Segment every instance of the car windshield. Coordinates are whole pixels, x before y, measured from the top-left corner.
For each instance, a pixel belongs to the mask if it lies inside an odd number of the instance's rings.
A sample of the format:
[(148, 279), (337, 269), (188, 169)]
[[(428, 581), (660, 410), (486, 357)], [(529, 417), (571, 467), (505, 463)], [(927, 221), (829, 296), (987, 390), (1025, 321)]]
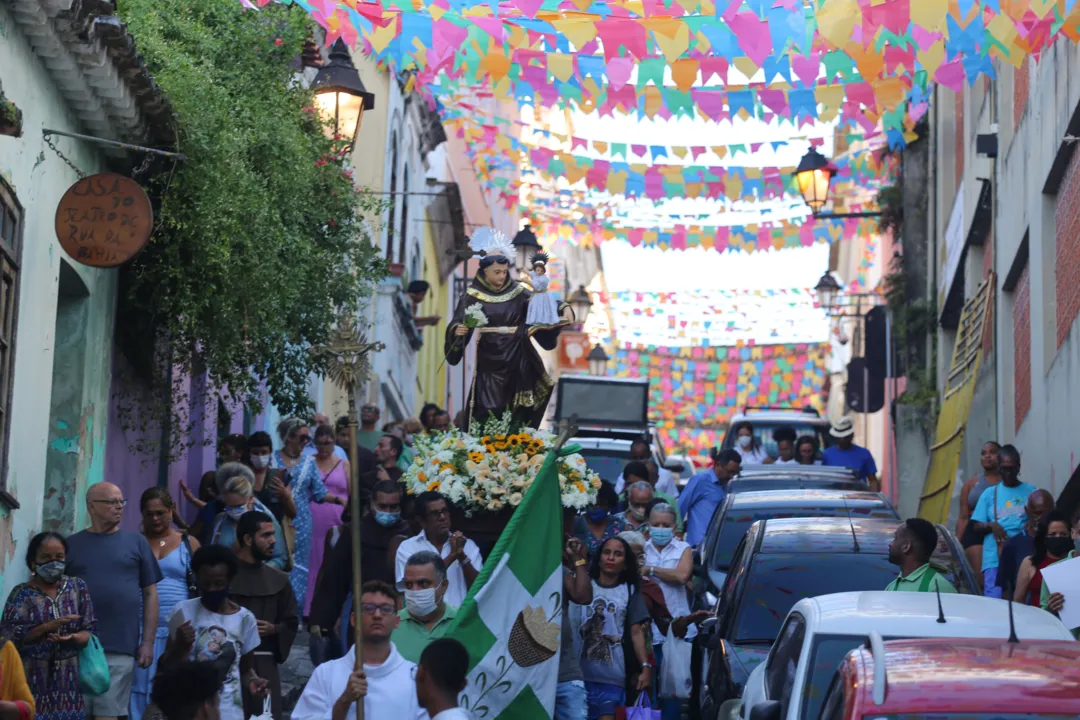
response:
[[(816, 426), (809, 423), (794, 421), (757, 419), (754, 415), (750, 415), (747, 419), (753, 427), (754, 436), (761, 447), (772, 457), (778, 457), (777, 447), (772, 435), (776, 429), (781, 427), (793, 429), (797, 438), (807, 435), (816, 438), (819, 448), (818, 458), (820, 461), (820, 449), (832, 445), (834, 441), (828, 432), (828, 426)], [(725, 437), (724, 447), (734, 447), (734, 437), (729, 430)]]
[[(778, 507), (774, 508), (745, 511), (740, 511), (722, 518), (721, 526), (711, 553), (709, 565), (711, 569), (727, 572), (733, 559), (734, 552), (743, 536), (754, 521), (780, 518), (827, 517), (846, 516), (849, 511), (842, 507), (803, 508)], [(869, 511), (868, 516), (890, 519), (895, 519), (895, 512), (885, 504)]]
[[(884, 554), (879, 555), (864, 553), (851, 553), (758, 554), (754, 557), (736, 612), (734, 642), (773, 642), (786, 615), (799, 600), (826, 594), (853, 591), (882, 590), (895, 579), (898, 571)], [(829, 677), (823, 686), (827, 690)]]
[(621, 475), (625, 466), (630, 460), (629, 452), (621, 453), (615, 450), (593, 449), (585, 449), (580, 451), (590, 469), (597, 473), (604, 481), (614, 484)]
[[(868, 638), (864, 635), (819, 634), (814, 637), (809, 659), (810, 664), (806, 676), (802, 699), (803, 717), (817, 719), (840, 663), (849, 652), (865, 644)], [(899, 639), (894, 637), (882, 638), (888, 640)]]

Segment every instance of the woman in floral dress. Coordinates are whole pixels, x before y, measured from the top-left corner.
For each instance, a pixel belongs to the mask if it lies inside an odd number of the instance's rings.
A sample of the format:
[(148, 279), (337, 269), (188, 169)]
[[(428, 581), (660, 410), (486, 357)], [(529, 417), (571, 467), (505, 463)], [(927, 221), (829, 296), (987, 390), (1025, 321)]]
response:
[(22, 657), (28, 683), (36, 702), (36, 717), (42, 720), (83, 720), (86, 716), (78, 678), (78, 652), (89, 643), (96, 620), (88, 589), (83, 580), (63, 575), (66, 563), (67, 543), (63, 536), (53, 531), (37, 534), (29, 543), (25, 561), (32, 572), (31, 579), (13, 589), (6, 602), (0, 626), (0, 632), (17, 646)]
[[(306, 617), (310, 607), (307, 595), (310, 578), (316, 578), (322, 559), (322, 545), (320, 541), (317, 554), (313, 552), (313, 537), (324, 538), (327, 530), (332, 524), (340, 524), (341, 510), (346, 503), (349, 462), (334, 457), (333, 450), (336, 443), (333, 428), (324, 425), (316, 429), (315, 437), (317, 453), (305, 461), (291, 483), (297, 513), (293, 523), (295, 530), (295, 545), (290, 579), (298, 606)], [(315, 536), (315, 520), (313, 516), (313, 504), (330, 503), (336, 506), (332, 515), (319, 514), (319, 525), (322, 535)], [(334, 484), (335, 490), (344, 491), (340, 496), (328, 491), (326, 480), (335, 473), (339, 475)], [(312, 566), (313, 554), (316, 564)]]

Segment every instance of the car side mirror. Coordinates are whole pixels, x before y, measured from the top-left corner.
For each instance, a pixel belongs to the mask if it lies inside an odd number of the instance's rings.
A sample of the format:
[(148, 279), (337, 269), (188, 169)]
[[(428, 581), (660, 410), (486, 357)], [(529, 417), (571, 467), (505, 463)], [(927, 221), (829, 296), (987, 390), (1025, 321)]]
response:
[(718, 620), (716, 616), (712, 616), (701, 622), (699, 629), (699, 635), (707, 637), (714, 633), (718, 624)]
[(750, 720), (781, 720), (781, 702), (774, 700), (769, 700), (755, 704), (750, 711)]

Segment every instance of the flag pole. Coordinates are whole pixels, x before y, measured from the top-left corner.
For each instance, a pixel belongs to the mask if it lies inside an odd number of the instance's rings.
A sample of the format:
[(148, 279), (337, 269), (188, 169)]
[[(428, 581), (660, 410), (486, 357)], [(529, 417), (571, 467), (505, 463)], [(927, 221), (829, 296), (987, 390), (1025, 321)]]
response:
[[(367, 381), (370, 369), (368, 354), (382, 350), (385, 346), (380, 342), (368, 342), (363, 333), (356, 328), (354, 315), (346, 311), (339, 315), (337, 326), (331, 333), (326, 344), (313, 349), (312, 354), (325, 362), (325, 376), (347, 393), (349, 433), (351, 535), (353, 580), (352, 584), (353, 596), (355, 670), (361, 670), (363, 665), (362, 613), (359, 609), (362, 584), (361, 567), (361, 517), (363, 510), (360, 495), (360, 484), (358, 458), (358, 436), (359, 422), (355, 392)], [(362, 697), (356, 701), (356, 720), (364, 720), (364, 706)]]

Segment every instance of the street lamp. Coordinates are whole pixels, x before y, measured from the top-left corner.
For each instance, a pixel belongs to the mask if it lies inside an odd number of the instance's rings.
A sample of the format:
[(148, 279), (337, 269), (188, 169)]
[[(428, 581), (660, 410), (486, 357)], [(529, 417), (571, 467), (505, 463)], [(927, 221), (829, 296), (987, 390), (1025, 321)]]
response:
[(815, 219), (832, 219), (866, 217), (880, 217), (882, 212), (821, 213), (822, 208), (829, 202), (831, 182), (838, 169), (812, 145), (796, 167), (795, 180), (803, 200), (810, 208)]
[(608, 361), (610, 359), (600, 344), (596, 344), (587, 356), (589, 367), (589, 374), (592, 376), (602, 376), (606, 375)]
[(592, 304), (590, 296), (588, 292), (582, 284), (581, 286), (569, 296), (568, 301), (573, 311), (578, 324), (583, 325), (587, 317)]
[(364, 112), (375, 108), (375, 95), (367, 91), (353, 63), (347, 45), (340, 39), (335, 42), (329, 55), (329, 62), (319, 69), (312, 84), (320, 117), (324, 120), (326, 134), (331, 140), (347, 139), (347, 146), (352, 147), (358, 133)]
[(813, 145), (800, 161), (795, 174), (797, 184), (804, 201), (815, 215), (827, 204), (831, 181), (837, 170)]
[(819, 307), (826, 311), (826, 313), (830, 313), (842, 288), (831, 272), (827, 270), (820, 279), (814, 289), (817, 297)]
[(516, 251), (516, 260), (518, 269), (523, 272), (529, 270), (529, 260), (533, 254), (540, 251), (541, 247), (538, 242), (536, 235), (532, 232), (530, 224), (526, 224), (513, 238), (512, 243)]

